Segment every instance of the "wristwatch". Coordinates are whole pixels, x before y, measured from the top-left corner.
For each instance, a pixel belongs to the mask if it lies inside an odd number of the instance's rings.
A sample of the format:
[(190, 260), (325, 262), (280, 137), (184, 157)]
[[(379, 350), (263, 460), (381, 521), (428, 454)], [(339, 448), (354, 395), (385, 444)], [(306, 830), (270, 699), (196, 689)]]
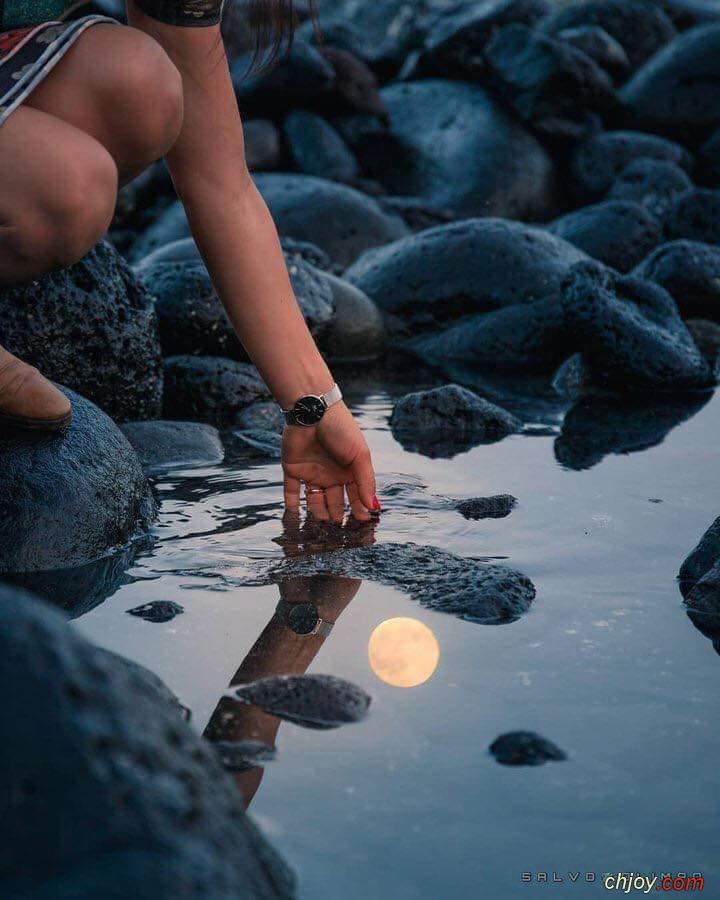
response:
[(324, 638), (328, 637), (332, 630), (334, 623), (324, 620), (320, 617), (316, 606), (311, 602), (292, 602), (281, 599), (276, 608), (276, 613), (286, 626), (299, 635), (319, 635)]
[(310, 427), (318, 424), (329, 407), (338, 402), (342, 399), (342, 393), (336, 382), (326, 393), (319, 395), (306, 395), (299, 398), (290, 410), (284, 410), (285, 417), (287, 424)]

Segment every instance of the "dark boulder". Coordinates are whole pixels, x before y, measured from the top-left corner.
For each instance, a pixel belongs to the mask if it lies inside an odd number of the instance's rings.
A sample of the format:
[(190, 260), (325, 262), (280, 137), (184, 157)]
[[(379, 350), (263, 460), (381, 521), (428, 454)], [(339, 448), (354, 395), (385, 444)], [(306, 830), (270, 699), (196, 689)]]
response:
[(39, 367), (46, 376), (77, 391), (99, 406), (116, 420), (156, 418), (159, 414), (162, 390), (162, 371), (156, 317), (151, 298), (113, 247), (102, 241), (81, 261), (68, 268), (52, 272), (24, 287), (6, 288), (0, 291), (0, 343), (26, 361)]
[(657, 283), (672, 295), (683, 318), (699, 318), (720, 321), (720, 247), (687, 240), (679, 240), (663, 244), (651, 252), (632, 272), (633, 276)]
[(280, 134), (276, 125), (268, 119), (252, 119), (243, 123), (245, 154), (246, 162), (250, 171), (265, 171), (279, 168), (283, 160), (283, 151)]
[(628, 165), (614, 181), (608, 194), (608, 199), (639, 203), (654, 217), (662, 221), (666, 216), (679, 196), (692, 188), (692, 182), (686, 172), (674, 163), (643, 158), (635, 160)]
[(720, 559), (720, 517), (718, 517), (705, 532), (696, 546), (685, 559), (680, 568), (679, 575), (680, 586), (683, 593), (687, 593)]
[(159, 624), (165, 623), (173, 619), (184, 612), (184, 607), (173, 601), (165, 601), (160, 600), (150, 602), (134, 608), (127, 610), (128, 614), (134, 617), (139, 618), (152, 623)]
[(406, 197), (385, 194), (377, 199), (380, 204), (388, 213), (399, 215), (413, 232), (417, 232), (451, 222), (455, 218), (449, 210), (444, 210), (428, 205), (422, 198)]
[(490, 565), (471, 559), (461, 557), (435, 547), (412, 544), (380, 543), (371, 545), (297, 557), (288, 557), (272, 570), (272, 580), (298, 576), (302, 577), (329, 573), (350, 578), (361, 578), (386, 584), (406, 593), (414, 600), (427, 608), (457, 616), (462, 619), (481, 624), (495, 625), (513, 622), (527, 612), (535, 596), (535, 589), (532, 581), (520, 572), (502, 565)]
[(706, 24), (716, 21), (720, 21), (720, 6), (716, 0), (654, 0), (663, 10), (673, 22), (677, 29), (682, 30), (702, 24)]
[(42, 571), (82, 565), (121, 548), (142, 528), (148, 525), (155, 512), (155, 505), (135, 452), (114, 422), (87, 400), (69, 391), (65, 391), (73, 405), (73, 421), (66, 434), (54, 436), (4, 430), (0, 442), (0, 574)]
[(684, 323), (671, 296), (659, 286), (631, 277), (622, 277), (595, 263), (580, 263), (567, 275), (562, 292), (568, 326), (582, 355), (586, 380), (592, 385), (616, 390), (649, 389), (679, 390), (707, 386), (713, 381), (709, 367)]
[(685, 599), (686, 606), (695, 612), (714, 617), (720, 624), (720, 560), (700, 579), (688, 593)]
[(676, 198), (666, 218), (665, 225), (668, 237), (672, 239), (685, 239), (712, 244), (720, 244), (720, 191), (696, 188)]
[(297, 170), (305, 174), (318, 176), (335, 181), (348, 182), (358, 178), (360, 174), (357, 160), (341, 136), (332, 125), (320, 116), (305, 110), (296, 110), (287, 117), (283, 125), (283, 132), (291, 160)]
[(381, 183), (390, 193), (420, 198), (428, 205), (461, 217), (484, 215), (532, 220), (549, 218), (557, 207), (555, 171), (551, 158), (536, 139), (520, 124), (483, 88), (470, 84), (439, 79), (390, 84), (382, 92), (392, 123), (390, 130), (376, 128), (366, 120), (356, 121), (352, 133), (346, 128), (343, 132), (359, 159), (365, 174)]
[(256, 400), (269, 398), (269, 392), (254, 368), (249, 364), (218, 357), (181, 355), (166, 358), (165, 363), (165, 392), (163, 404), (163, 413), (165, 418), (206, 422), (222, 427), (232, 427), (241, 411)]
[(206, 424), (191, 422), (157, 420), (126, 423), (121, 429), (137, 453), (143, 466), (147, 468), (217, 464), (223, 460), (224, 454), (222, 442), (216, 429)]
[(714, 382), (720, 381), (720, 325), (716, 322), (700, 319), (687, 319), (686, 324), (688, 329), (711, 370)]
[(332, 67), (335, 77), (333, 87), (318, 97), (312, 106), (325, 117), (360, 114), (374, 117), (386, 124), (388, 120), (388, 113), (379, 91), (377, 79), (372, 71), (357, 54), (345, 48), (335, 46), (328, 39), (320, 48), (321, 55)]
[(489, 750), (499, 764), (514, 766), (518, 765), (535, 766), (542, 765), (549, 761), (563, 761), (567, 759), (567, 755), (550, 741), (533, 732), (518, 731), (504, 734), (494, 740)]
[(364, 291), (383, 311), (401, 319), (404, 324), (414, 330), (434, 329), (464, 315), (486, 312), (519, 303), (528, 303), (545, 297), (557, 288), (569, 267), (587, 257), (580, 250), (540, 229), (500, 219), (485, 218), (464, 221), (431, 229), (388, 246), (365, 254), (346, 272), (347, 279)]
[(332, 294), (333, 313), (331, 321), (318, 338), (318, 344), (326, 360), (339, 362), (362, 361), (375, 359), (384, 348), (386, 340), (385, 329), (378, 307), (357, 287), (350, 282), (327, 273), (322, 273), (322, 279), (329, 288)]
[(450, 457), (467, 450), (479, 444), (496, 442), (521, 430), (523, 424), (512, 414), (459, 385), (451, 384), (429, 390), (407, 394), (395, 403), (390, 420), (390, 426), (394, 436), (406, 450), (413, 450), (432, 457)]
[(241, 797), (210, 746), (202, 742), (182, 717), (177, 700), (155, 675), (137, 665), (88, 643), (55, 611), (26, 594), (7, 588), (0, 589), (0, 683), (4, 699), (0, 721), (4, 737), (3, 762), (0, 773), (0, 817), (12, 826), (12, 840), (3, 841), (0, 851), (0, 893), (5, 897), (51, 897), (156, 898), (168, 896), (230, 898), (292, 898), (294, 877), (243, 812)]
[(617, 81), (627, 74), (630, 68), (630, 63), (626, 53), (621, 44), (601, 27), (593, 25), (586, 25), (564, 29), (557, 33), (557, 38), (570, 44), (590, 57), (599, 66), (609, 74)]
[(716, 90), (720, 71), (720, 23), (693, 29), (683, 34), (649, 60), (622, 89), (621, 98), (629, 118), (638, 128), (672, 136), (685, 143), (694, 144), (707, 138), (720, 122), (720, 93)]
[(491, 518), (506, 518), (518, 504), (516, 498), (507, 494), (503, 494), (486, 497), (479, 497), (460, 500), (455, 502), (455, 509), (467, 519), (476, 520)]
[(548, 229), (557, 236), (576, 246), (592, 257), (622, 272), (627, 272), (637, 264), (655, 247), (663, 240), (662, 225), (651, 213), (637, 203), (617, 200), (607, 200), (567, 214), (551, 224)]
[(629, 131), (609, 131), (593, 136), (578, 146), (574, 154), (572, 162), (572, 172), (574, 180), (580, 192), (589, 197), (597, 199), (606, 194), (615, 180), (629, 164), (635, 160), (645, 158), (674, 163), (688, 172), (692, 171), (693, 160), (690, 154), (678, 144), (658, 136)]
[(698, 180), (713, 187), (720, 187), (720, 128), (713, 132), (706, 142), (701, 146), (698, 152)]
[(522, 25), (510, 25), (500, 30), (486, 48), (485, 57), (492, 81), (521, 120), (543, 135), (566, 139), (577, 140), (597, 132), (597, 117), (610, 113), (617, 104), (612, 78), (594, 60), (571, 44)]
[(541, 26), (547, 33), (555, 34), (568, 28), (590, 25), (597, 26), (603, 29), (621, 44), (634, 71), (676, 36), (676, 31), (671, 21), (657, 4), (648, 0), (586, 0), (564, 5), (543, 21)]

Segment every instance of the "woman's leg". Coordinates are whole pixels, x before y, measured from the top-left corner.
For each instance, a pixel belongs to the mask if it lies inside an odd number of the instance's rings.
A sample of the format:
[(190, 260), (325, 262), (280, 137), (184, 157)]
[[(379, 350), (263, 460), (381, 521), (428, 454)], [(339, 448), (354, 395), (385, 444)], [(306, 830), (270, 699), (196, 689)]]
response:
[(182, 126), (182, 84), (180, 75), (162, 48), (149, 36), (131, 27), (99, 23), (85, 31), (60, 63), (25, 102), (35, 109), (51, 114), (90, 135), (107, 149), (119, 170), (121, 183), (135, 176), (150, 164), (165, 155), (175, 142)]

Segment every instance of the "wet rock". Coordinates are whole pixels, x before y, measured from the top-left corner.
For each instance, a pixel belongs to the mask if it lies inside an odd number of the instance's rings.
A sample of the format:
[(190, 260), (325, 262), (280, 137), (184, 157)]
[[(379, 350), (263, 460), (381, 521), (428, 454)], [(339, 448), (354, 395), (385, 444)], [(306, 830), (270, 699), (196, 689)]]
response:
[(679, 574), (680, 587), (684, 594), (688, 593), (691, 588), (720, 561), (720, 516), (709, 527), (703, 535), (699, 542), (686, 558), (681, 566)]
[(698, 159), (699, 179), (713, 187), (720, 187), (720, 129), (717, 129), (701, 147), (698, 154)]
[(510, 514), (517, 504), (516, 498), (508, 494), (502, 494), (493, 496), (472, 498), (456, 501), (455, 508), (467, 519), (477, 520), (488, 518), (505, 518)]
[(585, 25), (572, 28), (563, 29), (556, 34), (559, 39), (570, 44), (590, 57), (599, 66), (617, 80), (623, 77), (630, 70), (630, 63), (626, 53), (621, 44), (601, 27), (590, 25)]
[(579, 145), (573, 156), (572, 165), (573, 177), (580, 191), (589, 197), (599, 198), (607, 193), (615, 180), (629, 164), (635, 160), (644, 158), (674, 163), (688, 172), (692, 171), (693, 160), (690, 154), (678, 144), (658, 136), (629, 131), (607, 131), (594, 136)]
[[(281, 236), (316, 245), (338, 266), (345, 267), (365, 250), (403, 237), (409, 231), (400, 218), (386, 214), (374, 199), (350, 187), (327, 180), (299, 174), (266, 173), (255, 176), (255, 181), (269, 207)], [(133, 247), (132, 258), (138, 261), (163, 245), (189, 236), (189, 228), (183, 207), (178, 203), (172, 206), (141, 236)]]
[(58, 437), (4, 429), (0, 439), (0, 574), (40, 571), (81, 565), (108, 554), (126, 544), (139, 529), (149, 524), (155, 512), (155, 506), (136, 454), (112, 420), (86, 399), (66, 390), (73, 407), (73, 420), (69, 431)]
[(273, 122), (267, 119), (252, 119), (243, 123), (246, 162), (250, 171), (272, 170), (280, 167), (283, 160), (283, 152), (279, 130)]
[(347, 723), (358, 722), (366, 716), (371, 699), (361, 688), (343, 679), (327, 675), (304, 674), (300, 675), (280, 675), (265, 677), (241, 686), (233, 692), (244, 703), (258, 706), (267, 712), (286, 720), (305, 727), (323, 729), (334, 728)]
[(633, 70), (637, 68), (675, 37), (676, 31), (670, 20), (656, 3), (645, 0), (587, 0), (565, 5), (542, 22), (542, 28), (552, 35), (568, 28), (591, 25), (601, 27), (623, 47)]
[(163, 404), (163, 413), (166, 418), (207, 422), (222, 427), (231, 427), (242, 410), (257, 400), (269, 398), (269, 392), (254, 368), (249, 364), (218, 357), (181, 355), (166, 358), (165, 363), (165, 392)]
[(573, 244), (594, 258), (621, 272), (628, 272), (663, 240), (662, 225), (653, 215), (638, 203), (616, 200), (609, 200), (588, 206), (557, 219), (549, 227), (550, 232)]
[(409, 594), (413, 600), (428, 608), (454, 615), (471, 622), (493, 625), (513, 622), (528, 611), (535, 595), (535, 588), (529, 578), (518, 571), (501, 565), (489, 565), (454, 555), (436, 547), (405, 544), (383, 543), (300, 557), (288, 557), (272, 570), (273, 580), (297, 576), (303, 577), (326, 573), (352, 578), (363, 578), (382, 583)]
[(282, 443), (281, 434), (274, 430), (253, 429), (255, 430), (236, 429), (231, 432), (225, 434), (224, 439), (229, 453), (233, 456), (255, 456), (276, 459), (281, 459)]
[(658, 4), (673, 22), (676, 28), (683, 30), (698, 25), (720, 20), (720, 8), (714, 0), (656, 0)]
[(218, 755), (221, 763), (226, 770), (234, 773), (248, 771), (254, 768), (263, 767), (266, 762), (274, 760), (276, 755), (276, 749), (262, 741), (251, 739), (236, 741), (213, 741), (211, 745)]
[(113, 247), (102, 241), (81, 261), (68, 268), (52, 272), (26, 286), (0, 290), (0, 337), (5, 347), (28, 362), (39, 367), (46, 376), (77, 391), (99, 406), (118, 421), (159, 416), (162, 387), (162, 372), (156, 318), (151, 298)]
[(243, 429), (251, 431), (270, 431), (279, 434), (283, 431), (285, 424), (284, 415), (279, 405), (274, 402), (256, 402), (242, 410), (237, 417), (237, 424)]
[(393, 214), (399, 215), (413, 232), (417, 232), (451, 222), (454, 218), (451, 212), (428, 206), (422, 199), (385, 195), (377, 199), (383, 209)]
[(676, 199), (668, 214), (665, 224), (668, 237), (672, 239), (687, 239), (712, 244), (720, 244), (720, 191), (696, 188), (683, 194)]
[[(294, 895), (293, 875), (245, 816), (238, 793), (213, 752), (180, 717), (176, 699), (150, 672), (86, 642), (59, 614), (29, 595), (4, 587), (0, 591), (0, 685), (4, 699), (0, 723), (5, 736), (0, 781), (0, 817), (13, 823), (13, 840), (4, 842), (0, 851), (0, 893), (5, 897), (140, 897), (187, 896), (288, 898)], [(72, 810), (72, 830), (67, 830), (68, 810)]]
[(720, 381), (720, 327), (718, 323), (701, 319), (688, 319), (686, 324), (695, 342), (709, 366), (715, 381)]
[(463, 5), (451, 7), (447, 14), (443, 15), (428, 33), (423, 46), (416, 54), (411, 77), (447, 77), (470, 81), (477, 80), (483, 73), (485, 68), (483, 54), (484, 47), (500, 27), (513, 23), (530, 25), (536, 22), (550, 10), (550, 4), (542, 0), (491, 0), (490, 3)]
[[(156, 301), (156, 309), (159, 322), (160, 341), (165, 355), (196, 354), (223, 356), (247, 361), (248, 357), (229, 320), (203, 263), (195, 261), (188, 247), (188, 258), (175, 261), (162, 257), (161, 251), (156, 251), (138, 265), (136, 270)], [(333, 295), (323, 276), (303, 260), (294, 255), (286, 258), (286, 263), (295, 295), (311, 332), (316, 338), (327, 330), (334, 314)]]
[(282, 247), (288, 265), (294, 260), (299, 259), (322, 271), (328, 271), (332, 269), (332, 263), (327, 254), (313, 243), (286, 237), (281, 240)]
[(143, 466), (149, 468), (179, 466), (210, 465), (222, 462), (224, 455), (223, 447), (217, 430), (209, 425), (193, 422), (155, 420), (126, 423), (121, 429), (137, 453)]
[(593, 395), (581, 396), (564, 416), (561, 433), (554, 442), (555, 457), (562, 466), (574, 471), (588, 470), (603, 461), (607, 456), (643, 452), (662, 443), (673, 429), (692, 418), (707, 403), (709, 396), (693, 394), (679, 396), (663, 394), (660, 398), (646, 395), (613, 397)]
[(383, 311), (401, 319), (403, 324), (414, 331), (436, 329), (463, 315), (485, 312), (518, 303), (528, 303), (544, 297), (557, 288), (570, 266), (586, 257), (581, 251), (543, 230), (499, 219), (486, 218), (460, 222), (432, 229), (362, 256), (346, 273), (346, 278), (372, 298)]
[(184, 612), (184, 608), (179, 604), (172, 601), (153, 601), (137, 607), (127, 610), (128, 614), (152, 623), (165, 623), (173, 619)]
[(685, 171), (673, 163), (649, 159), (638, 159), (629, 164), (615, 180), (608, 194), (608, 199), (635, 202), (644, 207), (651, 215), (661, 221), (665, 218), (679, 196), (692, 188), (692, 183)]
[(720, 24), (695, 28), (681, 35), (649, 60), (622, 89), (621, 98), (630, 119), (643, 129), (676, 137), (686, 143), (700, 142), (709, 136), (720, 120), (720, 97), (717, 90), (717, 82), (720, 75)]
[(395, 403), (390, 420), (390, 426), (394, 436), (406, 450), (414, 450), (433, 457), (449, 457), (482, 443), (493, 443), (521, 430), (522, 424), (518, 419), (503, 409), (458, 385), (451, 384), (425, 391), (414, 392), (406, 395)]
[(569, 328), (573, 330), (578, 348), (581, 352), (587, 378), (593, 385), (619, 390), (659, 388), (670, 390), (706, 386), (713, 380), (708, 365), (683, 322), (670, 295), (657, 285), (636, 278), (619, 276), (595, 263), (579, 263), (569, 274), (565, 281), (562, 294)]
[(296, 110), (286, 118), (283, 127), (283, 133), (289, 149), (290, 156), (295, 166), (299, 171), (309, 175), (314, 175), (341, 182), (348, 182), (359, 177), (359, 169), (357, 161), (341, 136), (326, 120), (315, 114), (304, 110)]
[(375, 303), (357, 287), (349, 282), (327, 273), (323, 275), (323, 280), (331, 291), (334, 310), (331, 321), (318, 340), (319, 346), (327, 360), (338, 362), (362, 361), (376, 358), (384, 348), (386, 340), (385, 329), (381, 315)]
[(366, 175), (379, 181), (390, 193), (422, 199), (428, 206), (450, 211), (457, 217), (484, 215), (532, 220), (549, 218), (557, 206), (555, 172), (552, 160), (537, 140), (520, 124), (484, 89), (479, 86), (439, 79), (390, 84), (381, 91), (392, 125), (390, 130), (379, 129), (370, 123), (356, 123), (354, 134), (344, 131)]
[(556, 292), (549, 297), (526, 303), (519, 303), (484, 314), (467, 316), (439, 333), (418, 337), (402, 345), (419, 358), (445, 371), (458, 363), (474, 371), (511, 372), (549, 371), (555, 368), (566, 358), (573, 339), (567, 330), (564, 309)]
[(578, 140), (597, 131), (596, 115), (604, 115), (612, 111), (617, 103), (612, 79), (592, 58), (568, 43), (522, 25), (510, 25), (500, 30), (487, 47), (484, 55), (493, 82), (521, 120), (543, 135)]
[(696, 612), (720, 618), (720, 560), (710, 570), (703, 575), (687, 594), (685, 601), (688, 608)]
[(563, 761), (567, 759), (567, 755), (552, 742), (533, 732), (517, 731), (504, 734), (494, 740), (489, 749), (491, 753), (499, 764), (514, 766), (518, 765), (535, 766), (542, 765), (549, 761)]
[(632, 271), (633, 276), (657, 283), (672, 295), (683, 318), (695, 317), (720, 321), (720, 248), (693, 241), (679, 240), (666, 243), (658, 247)]

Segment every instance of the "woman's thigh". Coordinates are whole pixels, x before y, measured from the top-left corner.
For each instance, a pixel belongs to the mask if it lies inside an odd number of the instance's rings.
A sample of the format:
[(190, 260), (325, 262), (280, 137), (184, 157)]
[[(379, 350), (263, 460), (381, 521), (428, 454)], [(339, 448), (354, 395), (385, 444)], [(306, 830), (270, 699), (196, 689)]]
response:
[(26, 101), (28, 106), (55, 116), (92, 136), (108, 150), (115, 160), (122, 179), (133, 176), (169, 150), (179, 133), (182, 121), (182, 82), (178, 72), (162, 48), (149, 36), (129, 26), (100, 23), (86, 30), (59, 64), (33, 92)]

